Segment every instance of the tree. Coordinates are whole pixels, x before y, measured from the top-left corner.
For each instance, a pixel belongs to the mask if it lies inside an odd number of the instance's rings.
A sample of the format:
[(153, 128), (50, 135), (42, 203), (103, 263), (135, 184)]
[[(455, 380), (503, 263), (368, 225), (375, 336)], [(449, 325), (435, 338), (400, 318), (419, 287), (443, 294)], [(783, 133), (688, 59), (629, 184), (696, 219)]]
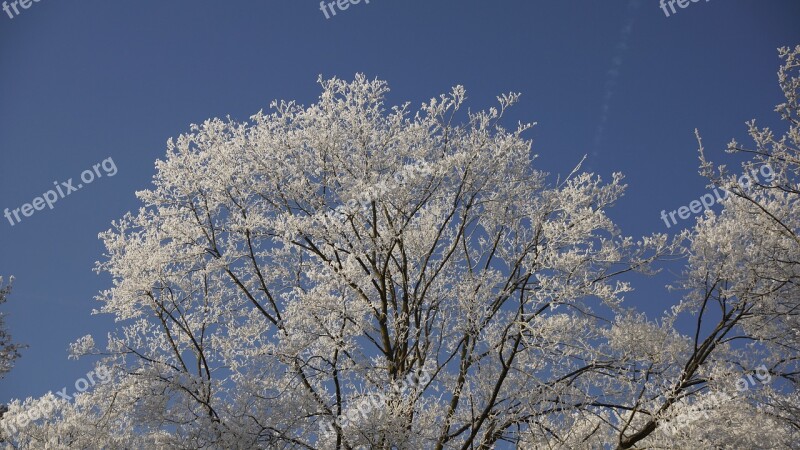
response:
[[(619, 448), (671, 446), (675, 442), (747, 443), (758, 429), (778, 445), (788, 445), (787, 421), (757, 404), (755, 387), (746, 395), (723, 395), (744, 376), (770, 377), (778, 374), (728, 342), (737, 332), (763, 343), (751, 309), (713, 285), (699, 284), (702, 269), (712, 266), (701, 244), (702, 227), (671, 240), (660, 233), (636, 241), (621, 234), (606, 212), (625, 191), (620, 173), (607, 182), (576, 167), (567, 177), (554, 179), (534, 168), (525, 123), (510, 132), (501, 126), (505, 110), (517, 101), (518, 93), (499, 96), (499, 107), (461, 116), (466, 96), (460, 86), (412, 111), (407, 104), (386, 109), (387, 84), (358, 75), (354, 81), (322, 80), (320, 100), (307, 108), (291, 102), (274, 102), (272, 114), (257, 113), (246, 123), (213, 119), (168, 143), (167, 159), (158, 162), (154, 188), (137, 193), (144, 206), (100, 235), (108, 252), (96, 268), (113, 276), (113, 287), (99, 295), (101, 313), (113, 314), (122, 325), (101, 351), (89, 335), (72, 345), (73, 355), (98, 355), (104, 367), (113, 367), (113, 380), (58, 406), (46, 419), (19, 423), (18, 418), (48, 398), (12, 403), (8, 415), (17, 425), (13, 443), (20, 447), (189, 448), (463, 448), (597, 448), (614, 442)], [(625, 306), (622, 295), (631, 291), (627, 275), (652, 272), (659, 258), (681, 254), (686, 237), (691, 245), (685, 299), (658, 321)], [(692, 312), (699, 316), (696, 333), (680, 334), (677, 319)], [(717, 418), (746, 424), (746, 430), (708, 424)], [(791, 403), (792, 397), (776, 391), (772, 398)], [(716, 317), (707, 306), (712, 301), (721, 306)]]
[[(8, 332), (5, 325), (5, 314), (0, 312), (0, 380), (12, 369), (14, 361), (20, 356), (19, 351), (24, 347), (20, 345), (12, 343), (12, 337)], [(13, 277), (11, 277), (8, 284), (4, 286), (2, 277), (0, 277), (0, 305), (6, 302), (11, 290), (11, 283), (13, 283)]]
[[(656, 257), (674, 250), (661, 235), (638, 242), (622, 237), (604, 211), (624, 192), (620, 174), (606, 184), (598, 177), (575, 172), (552, 186), (531, 164), (530, 143), (521, 137), (530, 124), (508, 132), (498, 124), (507, 108), (517, 100), (518, 94), (499, 96), (499, 108), (468, 114), (465, 125), (453, 124), (466, 96), (462, 87), (430, 101), (412, 115), (407, 104), (385, 110), (386, 83), (359, 76), (351, 84), (337, 79), (320, 81), (323, 91), (318, 103), (304, 109), (292, 102), (273, 103), (274, 113), (253, 115), (251, 124), (211, 119), (169, 144), (167, 160), (158, 162), (154, 189), (137, 193), (145, 206), (136, 214), (128, 214), (103, 236), (109, 258), (97, 266), (114, 277), (114, 287), (101, 295), (102, 309), (126, 324), (121, 332), (110, 337), (103, 364), (117, 368), (115, 381), (93, 391), (91, 405), (97, 415), (80, 419), (101, 428), (111, 421), (147, 444), (181, 447), (254, 447), (349, 448), (363, 447), (443, 448), (489, 446), (501, 440), (516, 441), (529, 422), (556, 415), (588, 398), (584, 388), (606, 378), (616, 361), (595, 346), (609, 322), (601, 316), (620, 309), (621, 296), (630, 286), (614, 278), (633, 270), (645, 271)], [(95, 352), (92, 338), (76, 343), (75, 353)], [(383, 393), (384, 401), (363, 405), (372, 393)], [(71, 427), (61, 442), (83, 439)]]
[(787, 101), (775, 107), (789, 127), (780, 139), (769, 128), (757, 128), (755, 121), (748, 122), (749, 134), (755, 143), (755, 149), (747, 149), (734, 140), (728, 145), (727, 152), (752, 156), (742, 164), (738, 174), (708, 161), (699, 135), (700, 173), (710, 180), (709, 187), (720, 186), (727, 192), (720, 215), (709, 210), (693, 229), (688, 241), (689, 257), (685, 278), (678, 286), (688, 292), (682, 302), (673, 309), (671, 321), (683, 312), (695, 316), (696, 324), (688, 356), (679, 358), (680, 370), (666, 383), (660, 373), (651, 384), (663, 388), (642, 388), (642, 396), (627, 404), (633, 427), (619, 438), (620, 448), (629, 448), (638, 443), (647, 447), (690, 447), (699, 443), (712, 448), (796, 448), (800, 438), (800, 395), (797, 389), (800, 371), (800, 218), (800, 130), (798, 95), (800, 91), (800, 47), (780, 49), (780, 55), (785, 61), (778, 73), (779, 83)]
[(791, 426), (797, 441), (800, 430), (800, 272), (800, 141), (800, 46), (779, 48), (779, 53), (784, 62), (778, 73), (779, 84), (786, 100), (774, 108), (788, 127), (779, 139), (771, 129), (758, 127), (755, 120), (748, 123), (748, 133), (755, 145), (750, 149), (733, 140), (727, 147), (728, 153), (750, 156), (749, 160), (741, 164), (742, 173), (750, 176), (732, 174), (723, 166), (718, 166), (706, 160), (701, 143), (700, 148), (702, 173), (714, 183), (726, 186), (731, 194), (720, 216), (712, 215), (698, 225), (692, 244), (694, 273), (689, 281), (699, 286), (702, 278), (715, 281), (715, 294), (734, 301), (744, 314), (740, 339), (752, 341), (752, 353), (766, 363), (770, 373), (787, 383), (788, 397), (768, 390), (761, 398), (766, 410)]
[[(12, 343), (12, 337), (5, 327), (5, 314), (0, 312), (0, 379), (4, 378), (7, 373), (13, 368), (14, 361), (21, 356), (19, 351), (25, 346)], [(0, 277), (0, 305), (6, 302), (11, 290), (11, 283), (13, 283), (13, 277), (10, 277), (9, 284), (4, 286), (3, 279), (4, 278)], [(0, 405), (0, 420), (7, 411), (7, 405)], [(0, 442), (4, 442), (5, 437), (4, 433), (0, 432)]]

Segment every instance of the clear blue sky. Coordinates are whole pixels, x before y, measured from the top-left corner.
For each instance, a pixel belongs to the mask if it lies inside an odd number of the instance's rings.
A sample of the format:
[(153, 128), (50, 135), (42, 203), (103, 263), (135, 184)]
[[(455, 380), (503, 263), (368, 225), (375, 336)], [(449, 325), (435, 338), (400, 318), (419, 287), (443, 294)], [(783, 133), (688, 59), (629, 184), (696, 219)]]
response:
[[(111, 156), (118, 169), (116, 176), (99, 179), (13, 226), (0, 216), (0, 275), (16, 275), (13, 295), (4, 308), (14, 339), (30, 346), (0, 386), (0, 401), (69, 388), (90, 369), (90, 361), (67, 361), (67, 344), (90, 332), (101, 338), (116, 326), (108, 316), (90, 316), (97, 291), (110, 287), (110, 280), (91, 271), (103, 250), (96, 236), (127, 211), (139, 208), (133, 192), (149, 186), (156, 160), (164, 155), (166, 140), (209, 117), (229, 115), (242, 121), (277, 98), (312, 103), (318, 94), (317, 75), (351, 78), (357, 71), (389, 81), (392, 102), (420, 102), (460, 84), (466, 86), (472, 108), (493, 106), (495, 94), (516, 90), (524, 94), (510, 118), (540, 123), (531, 133), (540, 169), (566, 174), (585, 153), (591, 155), (590, 167), (606, 177), (613, 171), (625, 172), (630, 188), (613, 213), (624, 234), (638, 236), (667, 230), (658, 213), (685, 205), (703, 194), (705, 181), (698, 176), (694, 127), (702, 131), (707, 149), (716, 160), (725, 160), (721, 148), (734, 136), (746, 143), (744, 122), (755, 117), (774, 124), (773, 106), (781, 99), (776, 80), (778, 46), (800, 44), (800, 3), (796, 0), (703, 0), (666, 18), (656, 0), (507, 0), (375, 0), (355, 5), (327, 20), (314, 0), (57, 1), (41, 0), (12, 19), (0, 12), (0, 210), (17, 208), (53, 187), (53, 181), (79, 180), (81, 172)], [(669, 277), (638, 281), (630, 302), (653, 315), (677, 301), (662, 289)]]

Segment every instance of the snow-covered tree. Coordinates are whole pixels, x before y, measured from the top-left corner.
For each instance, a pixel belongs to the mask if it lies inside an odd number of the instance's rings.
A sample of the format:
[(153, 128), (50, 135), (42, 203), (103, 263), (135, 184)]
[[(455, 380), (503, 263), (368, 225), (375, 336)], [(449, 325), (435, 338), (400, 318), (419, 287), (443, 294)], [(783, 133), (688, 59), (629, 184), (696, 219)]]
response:
[[(533, 168), (526, 123), (509, 132), (499, 125), (505, 110), (517, 100), (518, 94), (501, 95), (497, 109), (467, 113), (465, 124), (458, 123), (466, 92), (460, 86), (411, 112), (408, 104), (385, 109), (386, 83), (357, 76), (354, 81), (320, 80), (323, 91), (317, 103), (305, 108), (291, 102), (273, 103), (274, 113), (254, 115), (248, 124), (212, 119), (168, 144), (167, 160), (158, 162), (153, 189), (137, 193), (145, 206), (102, 234), (108, 257), (97, 268), (114, 276), (114, 287), (101, 295), (102, 313), (112, 313), (123, 326), (100, 352), (89, 336), (74, 345), (75, 354), (104, 353), (103, 365), (114, 368), (114, 379), (44, 424), (31, 423), (25, 432), (41, 443), (58, 435), (77, 443), (80, 422), (96, 434), (96, 445), (121, 446), (97, 428), (129, 431), (129, 439), (178, 448), (389, 448), (489, 447), (503, 440), (518, 441), (520, 431), (549, 417), (563, 416), (588, 400), (588, 390), (613, 378), (616, 357), (598, 346), (630, 286), (614, 278), (631, 271), (646, 270), (656, 256), (674, 251), (663, 234), (636, 242), (621, 235), (604, 211), (624, 192), (620, 174), (609, 182), (578, 172), (549, 183), (545, 174)], [(370, 403), (368, 415), (360, 412), (370, 394), (383, 393), (384, 401)]]
[[(667, 382), (659, 369), (651, 384), (662, 385), (652, 390), (643, 387), (641, 396), (628, 404), (631, 427), (619, 436), (620, 448), (628, 448), (637, 443), (648, 448), (682, 448), (698, 445), (708, 448), (797, 448), (800, 441), (800, 394), (797, 390), (800, 372), (800, 200), (800, 61), (800, 47), (779, 49), (784, 62), (778, 73), (779, 83), (787, 100), (775, 108), (787, 125), (787, 131), (779, 138), (768, 128), (759, 128), (754, 121), (747, 123), (755, 148), (746, 148), (734, 140), (728, 146), (727, 152), (750, 156), (736, 172), (709, 162), (700, 142), (701, 174), (728, 192), (719, 216), (710, 210), (698, 222), (689, 238), (689, 261), (685, 279), (679, 284), (688, 294), (672, 311), (673, 321), (681, 312), (693, 315), (696, 323), (686, 356), (675, 359), (680, 364)], [(652, 376), (651, 359), (642, 357), (641, 364), (649, 366), (645, 376)]]
[[(20, 356), (19, 351), (23, 346), (13, 343), (11, 335), (7, 331), (5, 323), (5, 314), (0, 312), (0, 380), (12, 369), (14, 361)], [(0, 276), (0, 305), (6, 302), (11, 291), (11, 284), (14, 278), (10, 276), (9, 283), (4, 285), (3, 278)]]
[[(25, 346), (13, 343), (12, 337), (6, 328), (5, 321), (5, 314), (0, 312), (0, 379), (4, 378), (7, 373), (13, 368), (14, 362), (20, 355), (19, 351)], [(11, 291), (11, 283), (13, 283), (13, 277), (9, 277), (9, 283), (4, 285), (3, 277), (0, 277), (0, 305), (6, 302)], [(1, 419), (8, 409), (6, 405), (0, 405), (0, 417)], [(5, 433), (0, 429), (0, 443), (4, 442)]]
[[(111, 380), (69, 402), (45, 398), (14, 402), (0, 424), (14, 424), (13, 445), (31, 448), (234, 448), (383, 449), (620, 448), (729, 447), (743, 445), (791, 446), (791, 424), (785, 414), (798, 397), (773, 385), (795, 361), (790, 319), (776, 318), (788, 297), (763, 290), (774, 271), (757, 287), (733, 275), (763, 241), (742, 238), (734, 243), (715, 233), (711, 221), (732, 220), (715, 232), (742, 231), (755, 223), (737, 227), (728, 201), (720, 217), (709, 216), (694, 231), (673, 238), (658, 234), (637, 240), (622, 235), (606, 213), (626, 188), (619, 173), (606, 182), (577, 168), (566, 177), (553, 178), (535, 168), (526, 123), (508, 131), (501, 125), (506, 109), (516, 102), (519, 94), (500, 95), (498, 108), (464, 113), (465, 91), (460, 86), (412, 111), (409, 104), (385, 107), (386, 83), (357, 76), (354, 81), (320, 80), (322, 95), (309, 107), (281, 101), (246, 122), (212, 119), (168, 143), (167, 159), (157, 162), (153, 188), (137, 193), (144, 206), (100, 235), (108, 251), (97, 269), (113, 276), (113, 287), (100, 295), (100, 313), (113, 314), (121, 326), (101, 349), (89, 335), (72, 345), (73, 355), (95, 355), (114, 373)], [(658, 258), (682, 253), (687, 237), (691, 249), (683, 300), (657, 320), (626, 306), (623, 297), (631, 288), (626, 275), (651, 272)], [(696, 331), (681, 334), (678, 321), (695, 313)], [(32, 421), (30, 411), (49, 411)], [(742, 337), (757, 345), (737, 346)], [(741, 379), (755, 381), (740, 390)]]
[(754, 120), (748, 123), (748, 132), (754, 146), (745, 146), (734, 140), (727, 147), (729, 153), (750, 156), (738, 175), (723, 166), (717, 166), (706, 160), (701, 144), (702, 172), (714, 183), (727, 187), (731, 194), (720, 216), (711, 215), (700, 223), (692, 240), (693, 266), (692, 280), (695, 285), (703, 284), (743, 312), (742, 329), (738, 338), (751, 341), (750, 352), (766, 363), (771, 374), (785, 383), (790, 396), (785, 398), (774, 392), (762, 400), (774, 409), (773, 413), (794, 427), (796, 441), (800, 441), (800, 405), (798, 399), (800, 384), (800, 45), (778, 49), (784, 63), (778, 73), (779, 84), (786, 100), (775, 107), (787, 129), (778, 135), (770, 128), (757, 126)]

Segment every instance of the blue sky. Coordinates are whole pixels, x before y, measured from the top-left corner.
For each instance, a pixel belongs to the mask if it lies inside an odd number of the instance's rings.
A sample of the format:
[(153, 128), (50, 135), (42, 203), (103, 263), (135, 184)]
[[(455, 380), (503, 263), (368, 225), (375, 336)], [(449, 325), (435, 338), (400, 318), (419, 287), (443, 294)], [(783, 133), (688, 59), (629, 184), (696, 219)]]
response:
[[(53, 181), (79, 180), (81, 172), (110, 157), (119, 171), (112, 177), (104, 176), (13, 226), (0, 216), (0, 275), (15, 275), (14, 291), (4, 310), (14, 339), (30, 346), (0, 385), (0, 402), (70, 387), (90, 369), (90, 361), (67, 361), (67, 344), (88, 333), (101, 337), (117, 326), (109, 316), (90, 316), (97, 291), (110, 287), (110, 280), (91, 271), (103, 250), (96, 236), (126, 212), (139, 207), (133, 192), (149, 186), (156, 160), (164, 155), (166, 141), (209, 117), (227, 116), (243, 121), (275, 99), (294, 99), (309, 105), (319, 94), (316, 76), (351, 78), (358, 71), (390, 82), (390, 103), (409, 101), (416, 105), (458, 84), (466, 86), (472, 109), (494, 106), (495, 95), (512, 90), (524, 93), (509, 117), (509, 127), (519, 120), (539, 122), (527, 136), (533, 140), (538, 167), (556, 174), (569, 172), (585, 153), (591, 156), (587, 165), (606, 178), (614, 171), (625, 172), (630, 190), (611, 213), (625, 234), (636, 236), (669, 231), (659, 217), (661, 209), (674, 210), (705, 193), (705, 181), (698, 176), (694, 128), (700, 128), (710, 157), (729, 162), (722, 150), (731, 137), (746, 143), (744, 121), (757, 117), (763, 124), (778, 124), (772, 107), (782, 99), (776, 82), (777, 46), (800, 44), (800, 3), (795, 0), (716, 0), (696, 2), (666, 18), (657, 1), (513, 0), (492, 2), (472, 0), (374, 0), (359, 3), (327, 20), (315, 0), (228, 1), (190, 0), (121, 2), (40, 0), (12, 19), (0, 11), (0, 210), (18, 208), (53, 187)], [(654, 316), (677, 301), (662, 288), (669, 275), (637, 281), (629, 302)]]

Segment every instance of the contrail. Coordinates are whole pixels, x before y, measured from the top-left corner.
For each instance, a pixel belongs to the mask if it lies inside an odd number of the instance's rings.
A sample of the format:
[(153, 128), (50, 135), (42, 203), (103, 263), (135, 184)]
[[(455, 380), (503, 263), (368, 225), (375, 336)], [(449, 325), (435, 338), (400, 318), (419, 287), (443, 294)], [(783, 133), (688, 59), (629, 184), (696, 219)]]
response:
[(597, 157), (599, 154), (599, 146), (602, 141), (609, 116), (611, 105), (611, 100), (614, 94), (617, 81), (623, 62), (623, 57), (628, 48), (628, 42), (636, 17), (635, 13), (640, 4), (639, 0), (629, 0), (627, 7), (627, 19), (624, 25), (620, 31), (620, 38), (614, 49), (614, 55), (611, 61), (611, 67), (606, 73), (602, 108), (599, 122), (594, 136), (592, 157)]

